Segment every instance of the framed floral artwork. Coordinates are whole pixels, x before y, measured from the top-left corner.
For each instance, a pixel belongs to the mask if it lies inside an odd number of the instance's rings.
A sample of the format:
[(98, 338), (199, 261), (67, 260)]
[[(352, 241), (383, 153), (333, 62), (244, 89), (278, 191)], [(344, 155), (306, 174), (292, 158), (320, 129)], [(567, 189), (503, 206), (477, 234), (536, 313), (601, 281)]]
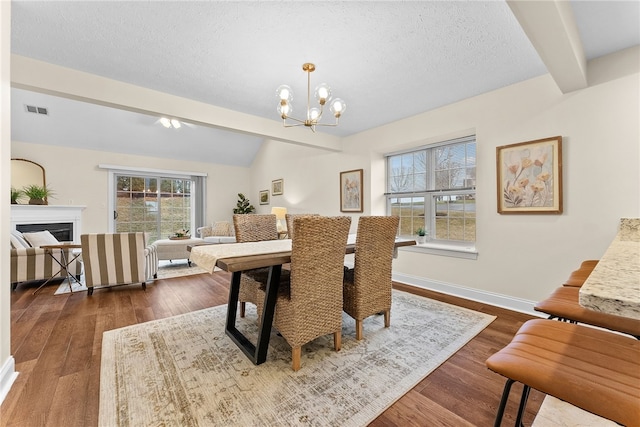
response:
[(272, 180), (272, 185), (271, 194), (274, 195), (282, 195), (283, 193), (283, 179)]
[(262, 190), (260, 191), (259, 192), (259, 201), (260, 205), (265, 205), (269, 204), (269, 190)]
[(497, 209), (499, 214), (561, 214), (563, 210), (562, 196), (562, 136), (553, 137), (497, 147)]
[(341, 212), (363, 212), (363, 169), (359, 169), (344, 172), (340, 172), (340, 208)]

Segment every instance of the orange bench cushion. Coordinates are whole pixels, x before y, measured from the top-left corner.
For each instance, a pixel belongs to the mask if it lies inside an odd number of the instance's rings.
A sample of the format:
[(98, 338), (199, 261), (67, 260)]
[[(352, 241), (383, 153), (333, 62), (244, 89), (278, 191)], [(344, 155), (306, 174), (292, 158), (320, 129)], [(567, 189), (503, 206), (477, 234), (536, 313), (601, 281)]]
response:
[(572, 272), (569, 278), (562, 286), (570, 286), (581, 287), (596, 266), (599, 260), (587, 260), (583, 261), (579, 269)]
[(537, 303), (534, 309), (541, 312), (554, 316), (592, 325), (615, 331), (629, 334), (638, 337), (640, 336), (640, 320), (600, 312), (582, 307), (579, 303), (579, 294), (580, 288), (576, 287), (571, 287), (563, 286), (558, 288), (546, 299)]
[(627, 426), (640, 426), (640, 341), (632, 338), (579, 325), (543, 319), (534, 319), (526, 322), (516, 334), (511, 343), (488, 359), (486, 363), (487, 367), (495, 372), (595, 414)]

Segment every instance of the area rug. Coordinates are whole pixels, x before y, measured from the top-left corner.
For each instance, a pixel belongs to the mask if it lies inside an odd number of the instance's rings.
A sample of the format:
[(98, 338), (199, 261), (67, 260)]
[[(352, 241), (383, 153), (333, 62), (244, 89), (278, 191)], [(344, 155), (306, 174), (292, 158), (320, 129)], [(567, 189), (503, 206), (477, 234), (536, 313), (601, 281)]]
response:
[[(399, 291), (394, 291), (390, 328), (384, 328), (383, 316), (372, 316), (364, 321), (364, 340), (355, 341), (355, 322), (347, 314), (343, 316), (342, 351), (334, 352), (332, 335), (319, 338), (303, 347), (302, 367), (297, 373), (291, 370), (291, 349), (282, 337), (272, 333), (266, 362), (256, 367), (224, 333), (226, 305), (105, 332), (103, 336), (101, 369), (99, 426), (363, 426), (367, 424), (463, 346), (495, 319), (495, 317)], [(257, 335), (256, 315), (252, 305), (248, 304), (246, 317), (238, 321), (237, 327), (254, 342)]]
[[(165, 279), (198, 274), (207, 273), (207, 271), (192, 263), (190, 267), (185, 259), (182, 261), (160, 261), (158, 271), (158, 279)], [(70, 293), (69, 284), (68, 280), (64, 279), (59, 286), (54, 295), (57, 295)], [(87, 291), (87, 288), (84, 284), (84, 277), (81, 277), (80, 283), (73, 281), (72, 286), (73, 292)]]
[(531, 426), (532, 427), (618, 427), (619, 424), (583, 410), (568, 403), (547, 394)]

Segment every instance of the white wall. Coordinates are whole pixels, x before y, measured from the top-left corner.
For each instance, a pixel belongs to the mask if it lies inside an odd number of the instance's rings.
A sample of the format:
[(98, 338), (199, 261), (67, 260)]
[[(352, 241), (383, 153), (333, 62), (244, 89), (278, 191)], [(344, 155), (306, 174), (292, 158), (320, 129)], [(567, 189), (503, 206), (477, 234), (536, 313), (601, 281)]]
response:
[(45, 168), (47, 185), (55, 192), (54, 198), (49, 198), (49, 205), (85, 205), (82, 221), (83, 233), (108, 231), (111, 214), (108, 210), (108, 171), (97, 166), (103, 164), (177, 171), (207, 173), (207, 223), (222, 220), (231, 220), (232, 210), (235, 206), (238, 192), (248, 192), (250, 187), (250, 174), (248, 168), (197, 162), (130, 155), (14, 141), (11, 145), (11, 157), (23, 158), (37, 162)]
[[(544, 298), (577, 268), (582, 260), (600, 258), (615, 235), (620, 217), (640, 217), (640, 182), (639, 79), (637, 58), (631, 75), (627, 67), (621, 74), (620, 61), (638, 57), (638, 49), (633, 49), (621, 55), (614, 55), (589, 66), (597, 69), (598, 83), (586, 89), (566, 94), (560, 92), (549, 75), (537, 78), (344, 139), (345, 152), (337, 154), (272, 142), (264, 144), (252, 167), (252, 195), (268, 187), (272, 179), (285, 178), (284, 195), (273, 197), (270, 206), (284, 206), (294, 211), (339, 215), (339, 171), (363, 168), (365, 172), (365, 214), (384, 214), (384, 153), (472, 133), (477, 134), (477, 261), (403, 251), (394, 262), (394, 275), (399, 280), (522, 310), (529, 310), (533, 302)], [(496, 165), (496, 146), (556, 136), (563, 136), (564, 213), (560, 215), (501, 215), (497, 214)]]
[[(0, 4), (0, 200), (5, 202), (0, 204), (0, 241), (8, 242), (10, 225), (10, 206), (8, 202), (11, 176), (10, 171), (10, 138), (11, 134), (10, 125), (10, 36), (11, 18), (10, 20), (11, 3), (3, 1)], [(9, 245), (0, 245), (0, 298), (0, 402), (1, 404), (16, 376), (14, 359), (11, 355), (10, 340), (10, 276), (9, 272), (10, 260)]]

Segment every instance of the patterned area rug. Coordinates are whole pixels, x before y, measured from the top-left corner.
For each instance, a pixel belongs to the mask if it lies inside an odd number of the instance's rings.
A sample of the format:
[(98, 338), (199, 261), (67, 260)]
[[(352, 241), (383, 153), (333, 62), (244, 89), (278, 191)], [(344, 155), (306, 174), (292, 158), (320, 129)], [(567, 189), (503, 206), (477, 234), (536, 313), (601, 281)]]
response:
[[(199, 267), (193, 263), (189, 266), (186, 260), (182, 260), (178, 261), (159, 261), (158, 279), (166, 279), (197, 274), (207, 273), (207, 271)], [(59, 286), (54, 295), (66, 294), (70, 292), (68, 280), (64, 279)], [(73, 281), (72, 285), (73, 292), (87, 291), (87, 288), (84, 284), (84, 277), (81, 277), (80, 283)]]
[(619, 424), (585, 411), (568, 403), (548, 395), (547, 394), (531, 426), (532, 427), (618, 427)]
[[(302, 369), (295, 373), (291, 368), (291, 350), (284, 339), (272, 332), (267, 361), (260, 366), (254, 366), (224, 333), (226, 305), (105, 332), (103, 336), (101, 374), (99, 426), (365, 426), (493, 321), (496, 317), (394, 290), (390, 329), (383, 327), (383, 316), (372, 316), (364, 321), (365, 338), (358, 343), (355, 339), (355, 321), (345, 314), (343, 320), (342, 351), (334, 352), (332, 335), (319, 338), (303, 347)], [(238, 328), (255, 341), (257, 330), (255, 309), (248, 303), (246, 318), (238, 321)]]

